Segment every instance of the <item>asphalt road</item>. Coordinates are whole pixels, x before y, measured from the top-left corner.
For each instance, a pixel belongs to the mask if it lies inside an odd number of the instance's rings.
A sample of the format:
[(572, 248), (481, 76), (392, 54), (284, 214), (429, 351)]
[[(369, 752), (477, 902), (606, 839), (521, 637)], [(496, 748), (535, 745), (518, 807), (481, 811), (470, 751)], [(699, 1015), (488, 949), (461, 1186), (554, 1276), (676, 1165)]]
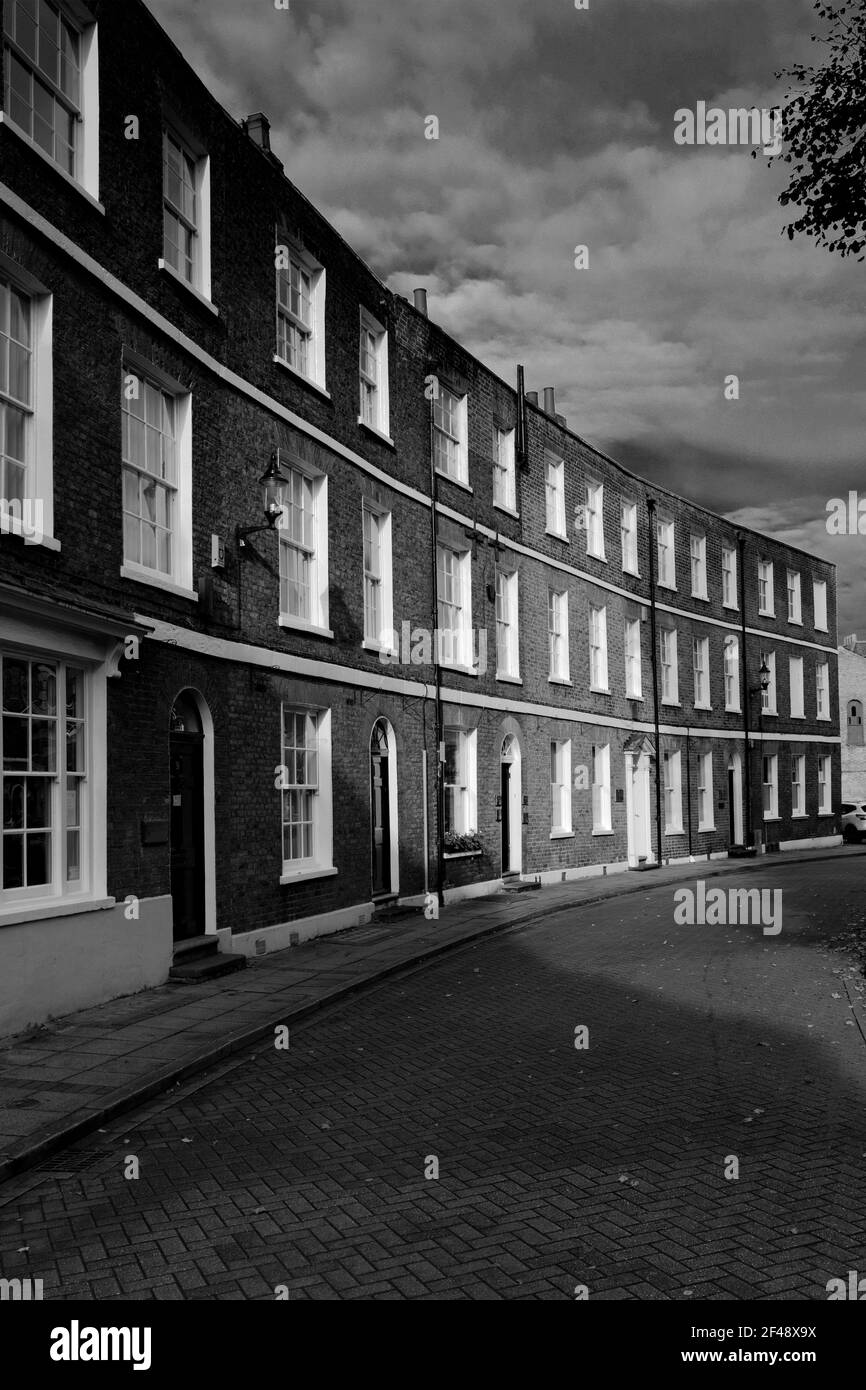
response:
[(273, 1299), (278, 1289), (293, 1299), (573, 1299), (581, 1288), (593, 1299), (827, 1299), (827, 1281), (866, 1269), (866, 1057), (864, 983), (849, 941), (864, 921), (862, 855), (750, 872), (743, 886), (782, 890), (781, 932), (765, 935), (761, 925), (676, 925), (673, 885), (551, 915), (545, 921), (495, 937), (365, 993), (291, 1031), (288, 1049), (262, 1048), (147, 1106), (0, 1190), (0, 1274), (42, 1277), (45, 1299)]

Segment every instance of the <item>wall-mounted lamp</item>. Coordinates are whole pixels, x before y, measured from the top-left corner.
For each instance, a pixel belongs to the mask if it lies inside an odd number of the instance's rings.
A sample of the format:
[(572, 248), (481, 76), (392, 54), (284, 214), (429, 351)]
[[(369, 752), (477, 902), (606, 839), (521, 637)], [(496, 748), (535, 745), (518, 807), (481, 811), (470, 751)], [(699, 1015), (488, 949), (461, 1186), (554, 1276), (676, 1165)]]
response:
[(265, 523), (246, 527), (236, 527), (235, 536), (238, 553), (242, 554), (247, 550), (246, 541), (251, 534), (273, 530), (282, 513), (283, 507), (281, 499), (282, 490), (289, 482), (289, 478), (281, 471), (279, 453), (279, 449), (272, 455), (267, 469), (258, 482), (263, 489)]
[(757, 693), (759, 690), (763, 692), (767, 690), (770, 684), (771, 670), (763, 659), (759, 670), (760, 684), (750, 688), (750, 693)]

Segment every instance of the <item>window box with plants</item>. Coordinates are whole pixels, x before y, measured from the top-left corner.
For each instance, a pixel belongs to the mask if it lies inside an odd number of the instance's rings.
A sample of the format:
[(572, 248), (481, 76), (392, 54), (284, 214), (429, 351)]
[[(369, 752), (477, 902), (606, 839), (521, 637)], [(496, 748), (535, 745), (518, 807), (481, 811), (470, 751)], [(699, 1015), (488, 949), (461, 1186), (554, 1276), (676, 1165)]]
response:
[(483, 845), (481, 837), (478, 833), (461, 834), (446, 832), (444, 839), (444, 854), (445, 858), (469, 857), (483, 854)]

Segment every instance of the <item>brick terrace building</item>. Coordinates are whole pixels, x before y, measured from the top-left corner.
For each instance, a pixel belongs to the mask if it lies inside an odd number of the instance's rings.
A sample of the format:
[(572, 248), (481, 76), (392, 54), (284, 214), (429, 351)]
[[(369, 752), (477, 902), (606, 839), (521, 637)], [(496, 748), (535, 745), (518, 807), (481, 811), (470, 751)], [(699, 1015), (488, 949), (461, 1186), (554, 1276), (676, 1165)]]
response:
[[(165, 980), (177, 944), (206, 935), (247, 956), (368, 919), (375, 902), (492, 891), (509, 874), (545, 880), (726, 852), (759, 836), (784, 845), (834, 841), (839, 769), (834, 567), (720, 518), (631, 474), (569, 431), (547, 393), (543, 405), (500, 380), (427, 318), (423, 295), (414, 305), (388, 290), (284, 175), (261, 116), (238, 124), (216, 103), (139, 1), (3, 0), (4, 65), (0, 148), (0, 622), (4, 795), (0, 935), (0, 1032)], [(259, 482), (275, 457), (278, 475), (268, 527)]]

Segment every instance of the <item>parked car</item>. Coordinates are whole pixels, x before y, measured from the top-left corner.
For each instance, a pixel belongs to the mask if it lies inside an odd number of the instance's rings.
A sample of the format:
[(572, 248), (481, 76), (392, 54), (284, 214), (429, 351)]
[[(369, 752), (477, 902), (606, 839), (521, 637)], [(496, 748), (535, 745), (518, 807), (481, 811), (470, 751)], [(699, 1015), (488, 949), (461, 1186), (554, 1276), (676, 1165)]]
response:
[(866, 838), (866, 801), (841, 803), (840, 821), (843, 838), (846, 843), (858, 842)]

